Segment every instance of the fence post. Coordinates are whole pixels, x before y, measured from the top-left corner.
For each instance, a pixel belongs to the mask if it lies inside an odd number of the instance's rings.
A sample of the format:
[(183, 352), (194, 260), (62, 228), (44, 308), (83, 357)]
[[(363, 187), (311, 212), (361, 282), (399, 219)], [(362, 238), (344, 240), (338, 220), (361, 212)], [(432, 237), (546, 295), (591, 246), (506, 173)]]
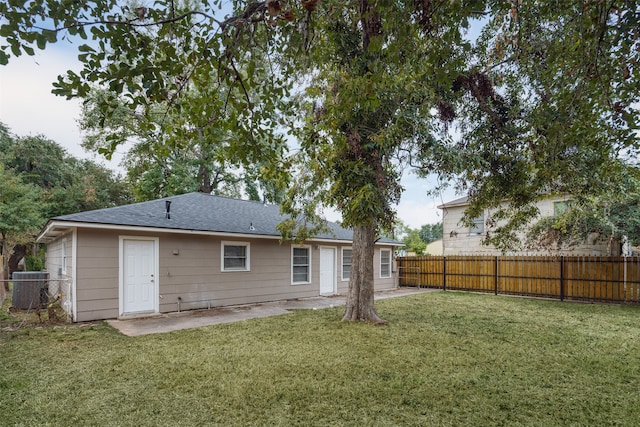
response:
[(563, 301), (564, 299), (564, 256), (563, 254), (560, 258), (560, 301)]
[(494, 278), (495, 285), (494, 294), (497, 295), (498, 295), (498, 284), (499, 280), (498, 269), (498, 256), (495, 256), (494, 269), (495, 269)]
[(627, 258), (626, 254), (623, 258), (623, 296), (624, 294), (623, 299), (626, 304), (627, 300)]
[(446, 256), (443, 256), (443, 291), (446, 291)]

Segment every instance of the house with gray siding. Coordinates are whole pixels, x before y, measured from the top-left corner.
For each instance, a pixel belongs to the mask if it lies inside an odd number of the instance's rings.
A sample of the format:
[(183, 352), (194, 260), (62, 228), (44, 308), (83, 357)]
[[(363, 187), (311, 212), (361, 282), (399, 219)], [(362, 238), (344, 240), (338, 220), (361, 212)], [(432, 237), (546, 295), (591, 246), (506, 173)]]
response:
[[(302, 243), (282, 241), (276, 226), (285, 219), (277, 206), (198, 193), (190, 193), (146, 202), (61, 216), (50, 219), (38, 237), (38, 241), (46, 244), (46, 268), (53, 282), (58, 283), (62, 304), (74, 321), (83, 321), (136, 316), (204, 308), (346, 293), (350, 276), (352, 231), (328, 222), (330, 231)], [(397, 286), (394, 263), (394, 247), (404, 244), (382, 237), (376, 244), (374, 259), (375, 290), (393, 289)]]

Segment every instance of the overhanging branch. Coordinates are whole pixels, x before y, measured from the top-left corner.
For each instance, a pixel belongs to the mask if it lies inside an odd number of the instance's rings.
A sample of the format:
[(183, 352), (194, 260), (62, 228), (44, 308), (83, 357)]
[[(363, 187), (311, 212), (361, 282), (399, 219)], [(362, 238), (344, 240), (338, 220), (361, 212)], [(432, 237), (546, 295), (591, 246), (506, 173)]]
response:
[(97, 25), (122, 26), (126, 26), (134, 28), (155, 26), (173, 23), (183, 20), (191, 16), (200, 16), (210, 20), (218, 25), (220, 30), (223, 31), (229, 26), (241, 21), (247, 21), (256, 22), (260, 20), (253, 17), (257, 14), (263, 15), (266, 10), (266, 1), (255, 2), (249, 3), (246, 8), (241, 14), (227, 18), (223, 21), (218, 20), (214, 16), (201, 11), (189, 11), (175, 16), (173, 6), (171, 10), (172, 17), (152, 22), (142, 22), (144, 18), (137, 17), (133, 19), (120, 21), (118, 20), (102, 19), (93, 21), (81, 21), (53, 29), (36, 26), (34, 24), (33, 28), (42, 31), (60, 32), (74, 28), (79, 28)]

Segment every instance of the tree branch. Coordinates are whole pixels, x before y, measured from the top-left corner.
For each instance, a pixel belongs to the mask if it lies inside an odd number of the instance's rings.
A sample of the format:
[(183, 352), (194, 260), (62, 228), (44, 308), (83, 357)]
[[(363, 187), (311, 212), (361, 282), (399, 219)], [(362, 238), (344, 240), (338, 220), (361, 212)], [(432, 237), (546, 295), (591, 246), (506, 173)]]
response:
[(81, 21), (62, 27), (51, 29), (33, 25), (33, 28), (42, 31), (47, 31), (58, 32), (74, 28), (78, 28), (99, 25), (107, 25), (136, 27), (149, 27), (178, 22), (191, 16), (201, 16), (215, 22), (219, 27), (220, 31), (224, 31), (229, 26), (239, 21), (244, 21), (251, 20), (252, 16), (257, 13), (261, 14), (266, 11), (266, 1), (259, 1), (250, 3), (242, 14), (230, 17), (222, 21), (217, 20), (214, 16), (200, 11), (189, 11), (175, 17), (175, 10), (172, 3), (171, 13), (172, 17), (153, 22), (143, 23), (139, 17), (129, 20), (122, 21), (110, 20)]

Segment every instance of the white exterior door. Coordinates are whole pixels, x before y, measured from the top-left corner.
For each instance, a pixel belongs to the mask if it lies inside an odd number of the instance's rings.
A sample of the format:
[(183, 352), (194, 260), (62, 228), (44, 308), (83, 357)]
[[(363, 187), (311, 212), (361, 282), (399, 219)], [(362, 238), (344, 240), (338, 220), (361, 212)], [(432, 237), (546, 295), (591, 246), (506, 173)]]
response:
[(157, 311), (157, 298), (156, 257), (156, 241), (150, 240), (122, 239), (122, 267), (121, 271), (122, 277), (122, 314), (153, 312)]
[(336, 248), (320, 248), (320, 294), (336, 294), (336, 278), (337, 274), (335, 260)]

